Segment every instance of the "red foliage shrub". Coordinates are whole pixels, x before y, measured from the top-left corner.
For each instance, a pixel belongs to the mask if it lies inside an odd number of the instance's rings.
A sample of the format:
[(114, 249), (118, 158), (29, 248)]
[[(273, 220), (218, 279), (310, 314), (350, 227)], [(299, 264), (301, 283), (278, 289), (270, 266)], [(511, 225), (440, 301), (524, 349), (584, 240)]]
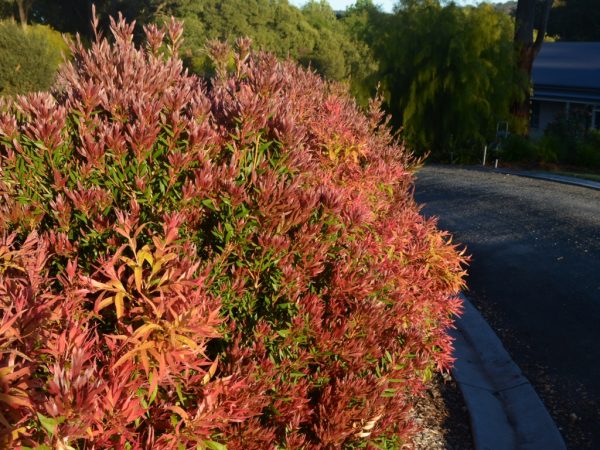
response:
[(218, 75), (206, 82), (184, 72), (178, 54), (181, 25), (147, 29), (147, 47), (139, 50), (132, 43), (132, 25), (113, 23), (114, 43), (99, 38), (88, 51), (79, 42), (73, 46), (74, 61), (65, 65), (53, 94), (33, 94), (2, 105), (0, 117), (0, 283), (0, 419), (4, 447), (47, 445), (59, 448), (220, 448), (218, 442), (235, 449), (355, 447), (407, 439), (414, 427), (408, 416), (412, 400), (423, 388), (432, 370), (448, 368), (452, 345), (446, 332), (461, 303), (453, 296), (462, 286), (461, 258), (444, 233), (437, 231), (433, 221), (422, 219), (412, 197), (411, 156), (390, 135), (376, 104), (365, 117), (342, 90), (289, 62), (250, 52), (247, 41), (240, 41), (236, 53), (218, 43), (211, 47)]

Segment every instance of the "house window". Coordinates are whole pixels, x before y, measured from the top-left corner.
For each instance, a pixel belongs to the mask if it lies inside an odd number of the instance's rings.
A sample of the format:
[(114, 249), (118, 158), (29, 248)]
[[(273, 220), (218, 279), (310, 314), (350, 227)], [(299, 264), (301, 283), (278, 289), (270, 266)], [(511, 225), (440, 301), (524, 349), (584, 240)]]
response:
[(600, 109), (596, 109), (593, 111), (592, 122), (592, 128), (599, 129), (600, 129)]
[(540, 124), (540, 102), (538, 101), (533, 101), (532, 103), (531, 116), (531, 128), (535, 128), (535, 129), (539, 128)]

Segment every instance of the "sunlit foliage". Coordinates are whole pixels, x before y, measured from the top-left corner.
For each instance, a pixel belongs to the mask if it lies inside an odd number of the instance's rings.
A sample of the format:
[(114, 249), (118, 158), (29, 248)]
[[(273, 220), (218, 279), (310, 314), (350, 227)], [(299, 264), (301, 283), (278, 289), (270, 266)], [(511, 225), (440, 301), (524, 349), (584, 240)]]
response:
[(365, 117), (340, 86), (325, 83), (317, 75), (267, 54), (252, 52), (244, 39), (233, 52), (224, 44), (211, 45), (215, 76), (207, 82), (186, 73), (178, 56), (183, 30), (175, 21), (166, 29), (149, 26), (143, 49), (133, 46), (133, 26), (121, 21), (112, 24), (113, 44), (100, 37), (88, 50), (79, 42), (73, 46), (74, 60), (62, 69), (55, 90), (6, 100), (0, 105), (0, 350), (0, 415), (2, 447), (171, 449), (197, 448), (263, 449), (274, 448), (337, 448), (407, 441), (414, 428), (409, 409), (434, 370), (447, 369), (451, 361), (451, 341), (446, 331), (461, 305), (455, 294), (463, 286), (460, 254), (433, 222), (420, 216), (411, 194), (414, 161), (400, 142), (393, 140), (376, 103)]

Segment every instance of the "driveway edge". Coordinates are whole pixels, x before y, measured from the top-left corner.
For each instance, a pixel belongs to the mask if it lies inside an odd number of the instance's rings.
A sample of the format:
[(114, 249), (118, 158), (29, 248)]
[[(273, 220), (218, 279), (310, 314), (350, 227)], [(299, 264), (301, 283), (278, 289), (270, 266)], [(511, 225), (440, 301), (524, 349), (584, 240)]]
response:
[(472, 170), (483, 172), (488, 172), (516, 176), (553, 182), (592, 189), (595, 190), (600, 190), (600, 182), (569, 176), (559, 175), (549, 172), (535, 171), (517, 170), (501, 168), (493, 168), (481, 166), (461, 166), (463, 169)]
[(455, 321), (456, 328), (450, 332), (454, 340), (454, 356), (456, 360), (452, 373), (462, 392), (471, 420), (471, 426), (475, 448), (479, 450), (535, 450), (539, 449), (558, 450), (566, 449), (565, 442), (543, 403), (530, 383), (509, 355), (498, 337), (470, 301), (463, 294), (464, 310), (463, 315)]

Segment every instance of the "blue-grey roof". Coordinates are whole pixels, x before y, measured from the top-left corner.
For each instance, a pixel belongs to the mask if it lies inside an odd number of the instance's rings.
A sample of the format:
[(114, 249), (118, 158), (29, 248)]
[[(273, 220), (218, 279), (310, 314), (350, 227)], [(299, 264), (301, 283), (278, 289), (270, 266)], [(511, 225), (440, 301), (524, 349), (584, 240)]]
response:
[(563, 87), (600, 89), (600, 42), (555, 42), (553, 43), (544, 43), (540, 52), (534, 61), (532, 76), (534, 85)]

